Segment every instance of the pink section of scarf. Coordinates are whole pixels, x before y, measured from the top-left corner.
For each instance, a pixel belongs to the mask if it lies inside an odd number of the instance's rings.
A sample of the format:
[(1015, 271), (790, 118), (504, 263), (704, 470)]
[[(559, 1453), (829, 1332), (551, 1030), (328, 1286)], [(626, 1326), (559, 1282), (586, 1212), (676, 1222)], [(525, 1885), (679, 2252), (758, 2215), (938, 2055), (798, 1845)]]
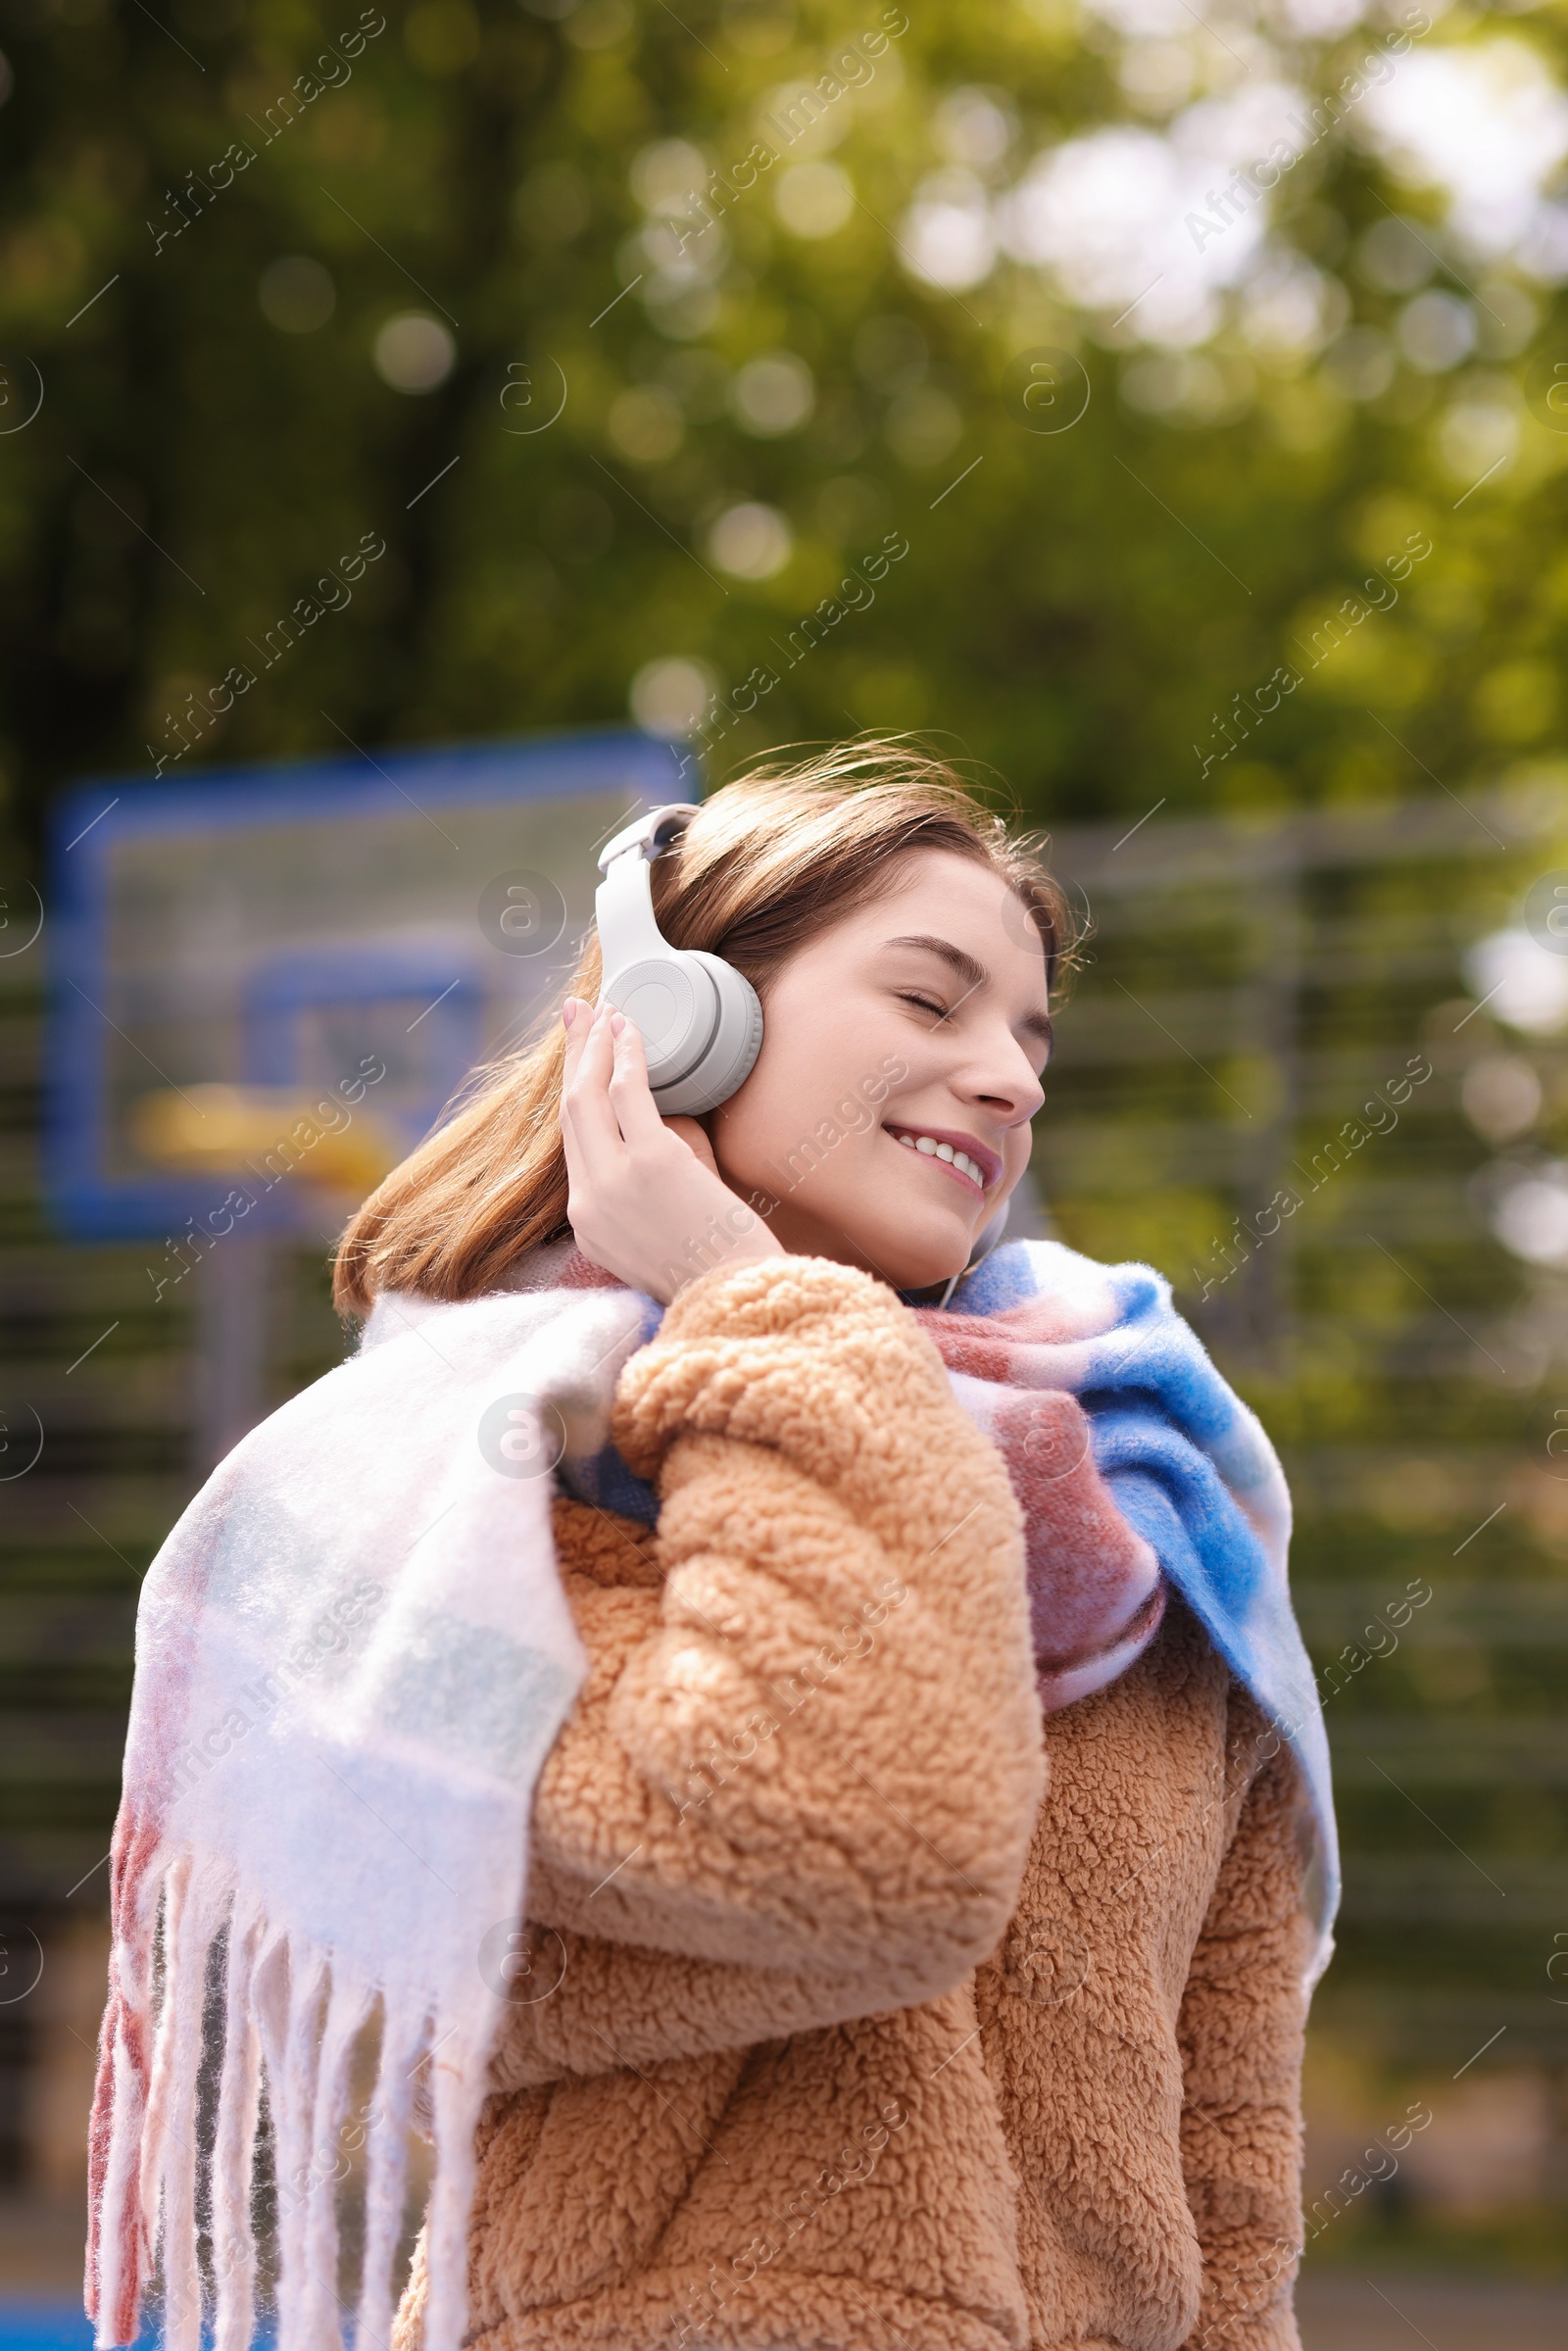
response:
[(1165, 1588), (1153, 1550), (1124, 1520), (1093, 1460), (1087, 1417), (1074, 1396), (1037, 1383), (1044, 1366), (1032, 1354), (1031, 1341), (1047, 1345), (1077, 1334), (1054, 1328), (1044, 1300), (992, 1319), (920, 1308), (917, 1317), (943, 1356), (958, 1399), (999, 1448), (1026, 1521), (1026, 1570), (1035, 1659), (1043, 1707), (1053, 1713), (1109, 1684), (1132, 1665), (1156, 1634), (1164, 1612)]

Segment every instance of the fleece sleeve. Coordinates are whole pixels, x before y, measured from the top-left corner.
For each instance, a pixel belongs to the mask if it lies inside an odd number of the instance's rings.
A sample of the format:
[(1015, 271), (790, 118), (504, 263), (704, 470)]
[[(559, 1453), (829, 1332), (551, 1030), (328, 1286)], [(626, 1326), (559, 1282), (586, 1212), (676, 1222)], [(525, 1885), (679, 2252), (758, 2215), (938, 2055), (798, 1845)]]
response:
[[(741, 2040), (937, 1996), (992, 1950), (1009, 1920), (1043, 1789), (1042, 1729), (1029, 1640), (1019, 1515), (999, 1457), (954, 1402), (938, 1353), (892, 1293), (865, 1275), (823, 1260), (787, 1257), (707, 1275), (684, 1293), (618, 1383), (614, 1437), (624, 1458), (661, 1490), (660, 1590), (578, 1589), (574, 1600), (591, 1671), (536, 1790), (527, 1917), (539, 1928), (632, 1949), (594, 1960), (636, 2044), (650, 2056), (660, 1997), (682, 1986), (685, 2011)], [(639, 1954), (680, 1962), (635, 1996)], [(712, 2021), (713, 2000), (741, 2002), (730, 2025)]]
[[(1306, 2003), (1301, 1984), (1309, 1938), (1302, 1897), (1303, 1861), (1298, 1775), (1283, 1747), (1258, 1773), (1248, 1790), (1191, 1966), (1179, 2024), (1184, 2064), (1183, 2163), (1187, 2193), (1203, 2255), (1201, 2314), (1184, 2351), (1299, 2351), (1292, 2289), (1301, 2245), (1301, 2141), (1300, 2076)], [(1248, 1699), (1239, 1701), (1255, 1730), (1262, 1723)]]

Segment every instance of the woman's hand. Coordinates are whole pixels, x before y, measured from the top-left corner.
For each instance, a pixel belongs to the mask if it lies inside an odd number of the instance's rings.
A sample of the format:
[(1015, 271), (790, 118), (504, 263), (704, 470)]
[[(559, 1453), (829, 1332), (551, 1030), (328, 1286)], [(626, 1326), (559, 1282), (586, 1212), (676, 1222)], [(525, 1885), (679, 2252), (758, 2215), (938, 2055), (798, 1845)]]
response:
[(562, 1012), (567, 1036), (561, 1121), (569, 1185), (568, 1217), (583, 1255), (630, 1285), (667, 1304), (683, 1286), (713, 1267), (784, 1253), (771, 1230), (720, 1178), (707, 1134), (693, 1118), (662, 1119), (650, 1090), (641, 1033), (620, 1014), (568, 997)]

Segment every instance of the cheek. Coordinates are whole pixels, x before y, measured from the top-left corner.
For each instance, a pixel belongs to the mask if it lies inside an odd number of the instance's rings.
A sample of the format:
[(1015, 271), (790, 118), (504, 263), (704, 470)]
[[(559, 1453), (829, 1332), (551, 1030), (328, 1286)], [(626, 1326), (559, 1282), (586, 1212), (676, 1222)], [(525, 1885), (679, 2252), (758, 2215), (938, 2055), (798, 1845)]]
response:
[(802, 1072), (789, 1039), (767, 1024), (760, 1056), (742, 1088), (714, 1113), (712, 1131), (729, 1155), (765, 1155), (786, 1139), (786, 1129), (799, 1127), (799, 1102), (803, 1089)]
[(839, 1139), (828, 1154), (834, 1160), (865, 1149), (880, 1120), (881, 1105), (864, 1103), (860, 1083), (875, 1067), (863, 1041), (853, 1033), (853, 1024), (837, 1023), (825, 1034), (817, 1024), (796, 1022), (768, 1011), (759, 1062), (740, 1091), (715, 1113), (710, 1128), (716, 1151), (734, 1178), (765, 1189), (764, 1162), (780, 1160), (805, 1141), (817, 1137), (822, 1121), (830, 1122)]
[(1017, 1182), (1027, 1168), (1031, 1156), (1033, 1133), (1032, 1124), (1026, 1124), (1006, 1135), (1003, 1145), (1004, 1175), (1009, 1189)]

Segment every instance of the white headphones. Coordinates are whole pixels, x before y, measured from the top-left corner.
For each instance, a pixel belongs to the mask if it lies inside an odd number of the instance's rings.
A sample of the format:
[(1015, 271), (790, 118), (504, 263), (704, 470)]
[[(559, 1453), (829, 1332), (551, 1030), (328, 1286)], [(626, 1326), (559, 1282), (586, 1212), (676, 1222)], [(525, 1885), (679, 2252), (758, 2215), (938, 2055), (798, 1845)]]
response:
[(675, 804), (653, 809), (613, 837), (599, 857), (604, 878), (595, 895), (603, 972), (601, 998), (636, 1024), (644, 1039), (651, 1089), (662, 1114), (699, 1114), (716, 1107), (738, 1090), (757, 1060), (762, 1038), (762, 1010), (755, 989), (741, 973), (711, 953), (676, 950), (662, 936), (653, 910), (650, 862), (675, 843), (699, 812), (693, 805)]

